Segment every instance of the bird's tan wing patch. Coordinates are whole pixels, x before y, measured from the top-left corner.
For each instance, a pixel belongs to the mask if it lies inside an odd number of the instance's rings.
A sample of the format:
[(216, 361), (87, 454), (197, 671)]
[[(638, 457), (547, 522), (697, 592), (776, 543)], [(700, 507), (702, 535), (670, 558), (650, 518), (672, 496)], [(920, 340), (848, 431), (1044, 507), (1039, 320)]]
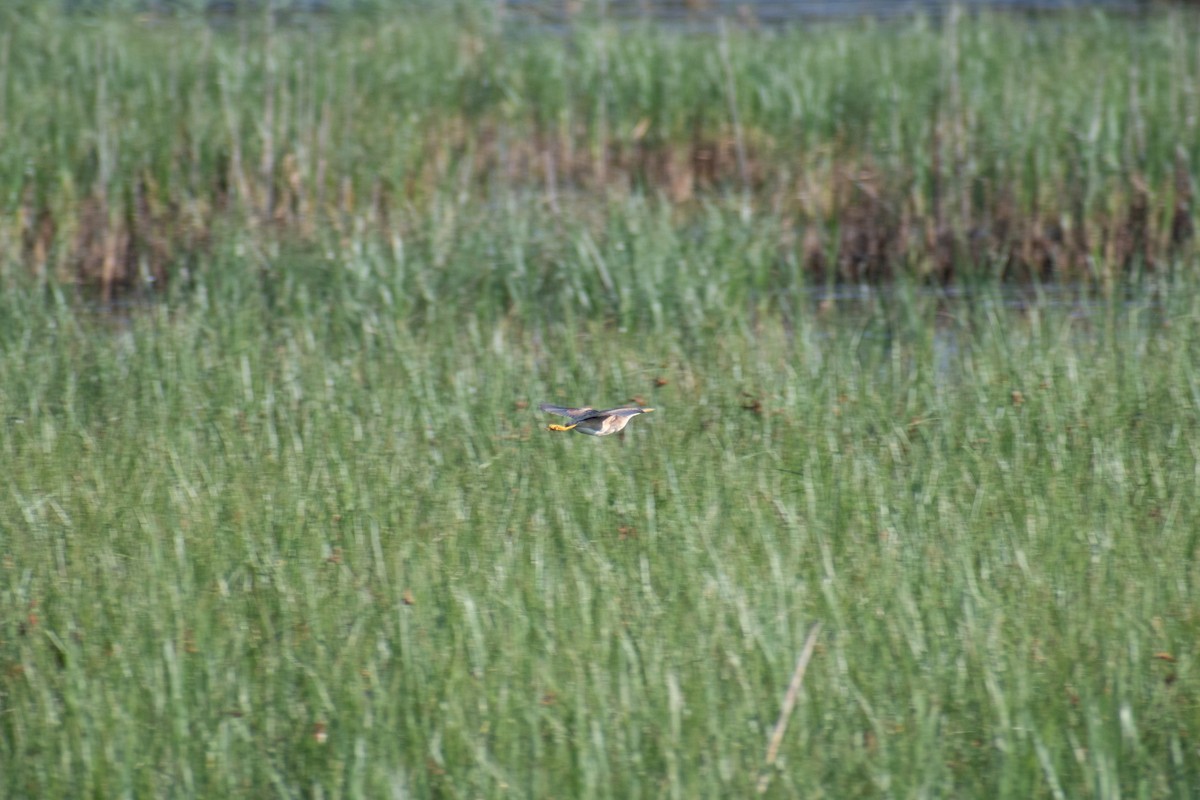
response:
[(618, 407), (599, 411), (595, 413), (600, 416), (634, 416), (645, 412), (641, 407), (626, 406), (628, 407)]

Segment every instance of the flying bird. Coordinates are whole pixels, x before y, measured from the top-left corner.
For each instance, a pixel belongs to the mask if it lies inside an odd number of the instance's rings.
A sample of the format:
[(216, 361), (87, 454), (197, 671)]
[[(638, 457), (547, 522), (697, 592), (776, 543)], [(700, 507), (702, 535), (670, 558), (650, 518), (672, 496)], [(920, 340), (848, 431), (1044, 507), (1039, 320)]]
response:
[(562, 416), (572, 421), (570, 425), (549, 424), (548, 431), (575, 431), (586, 435), (601, 436), (609, 435), (622, 431), (633, 417), (654, 411), (654, 408), (634, 407), (623, 407), (604, 410), (597, 410), (590, 407), (578, 408), (567, 408), (549, 404), (538, 405), (541, 411)]

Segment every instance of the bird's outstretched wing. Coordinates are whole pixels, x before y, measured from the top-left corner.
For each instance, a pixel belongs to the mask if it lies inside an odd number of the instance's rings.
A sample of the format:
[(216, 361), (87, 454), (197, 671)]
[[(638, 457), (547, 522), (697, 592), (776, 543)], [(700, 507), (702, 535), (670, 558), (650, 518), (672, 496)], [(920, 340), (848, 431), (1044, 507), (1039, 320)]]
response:
[(589, 418), (596, 415), (596, 410), (590, 407), (576, 408), (568, 408), (544, 403), (539, 405), (539, 409), (544, 412), (563, 416), (576, 421)]
[(654, 408), (649, 408), (642, 406), (625, 406), (594, 412), (599, 416), (607, 416), (630, 417), (645, 413), (653, 412)]

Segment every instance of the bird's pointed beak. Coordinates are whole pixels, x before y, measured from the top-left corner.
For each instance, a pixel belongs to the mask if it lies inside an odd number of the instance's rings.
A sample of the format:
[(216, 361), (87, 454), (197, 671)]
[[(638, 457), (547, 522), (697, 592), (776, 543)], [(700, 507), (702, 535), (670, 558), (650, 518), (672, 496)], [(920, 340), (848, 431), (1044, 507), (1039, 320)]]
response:
[(640, 409), (641, 413), (650, 413), (655, 411), (655, 409), (653, 408), (642, 408)]

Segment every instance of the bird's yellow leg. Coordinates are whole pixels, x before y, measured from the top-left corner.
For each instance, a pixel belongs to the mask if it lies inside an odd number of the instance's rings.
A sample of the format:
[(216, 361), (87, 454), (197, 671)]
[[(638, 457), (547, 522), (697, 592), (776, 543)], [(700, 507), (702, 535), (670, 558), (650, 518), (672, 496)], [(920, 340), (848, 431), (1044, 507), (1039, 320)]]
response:
[(576, 427), (578, 423), (567, 426), (556, 424), (548, 424), (548, 430), (553, 431), (569, 431)]

